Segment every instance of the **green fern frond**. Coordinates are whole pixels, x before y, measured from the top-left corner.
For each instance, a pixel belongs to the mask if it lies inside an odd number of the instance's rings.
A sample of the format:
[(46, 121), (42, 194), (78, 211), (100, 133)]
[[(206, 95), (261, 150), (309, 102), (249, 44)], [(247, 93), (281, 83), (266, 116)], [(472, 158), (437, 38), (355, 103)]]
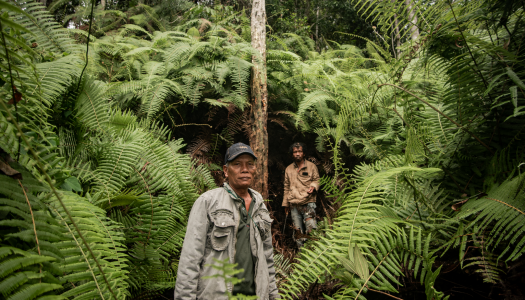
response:
[[(12, 5), (17, 7), (26, 13), (17, 18), (17, 23), (26, 28), (35, 37), (29, 38), (35, 40), (39, 47), (50, 50), (54, 52), (65, 53), (79, 53), (80, 49), (69, 36), (67, 29), (63, 28), (55, 22), (53, 16), (48, 13), (40, 3), (32, 1), (21, 2), (9, 1)], [(29, 14), (32, 17), (28, 17)]]
[(523, 188), (525, 175), (510, 176), (506, 181), (488, 191), (486, 196), (476, 200), (469, 200), (462, 208), (458, 216), (459, 218), (464, 219), (472, 215), (476, 215), (476, 217), (469, 227), (475, 233), (479, 233), (485, 230), (489, 226), (491, 227), (484, 246), (494, 248), (500, 245), (505, 247), (499, 256), (499, 259), (505, 258), (505, 261), (510, 261), (519, 258), (525, 251), (525, 237), (520, 233), (524, 230), (522, 225), (525, 220), (525, 207), (523, 206), (525, 194)]

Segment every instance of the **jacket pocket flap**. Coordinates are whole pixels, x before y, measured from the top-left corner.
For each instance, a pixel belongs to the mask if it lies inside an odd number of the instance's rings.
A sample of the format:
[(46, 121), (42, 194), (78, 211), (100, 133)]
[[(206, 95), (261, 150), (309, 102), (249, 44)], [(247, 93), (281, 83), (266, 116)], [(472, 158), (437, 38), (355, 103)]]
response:
[(227, 230), (220, 228), (222, 229), (218, 229), (214, 230), (213, 235), (215, 237), (219, 238), (227, 236), (230, 234), (230, 230), (228, 228)]
[(221, 214), (216, 216), (214, 224), (217, 227), (223, 228), (233, 226), (235, 225), (235, 223), (232, 216), (224, 214)]
[(266, 222), (271, 224), (273, 221), (273, 219), (271, 219), (269, 213), (261, 213), (260, 216), (261, 219)]
[(233, 220), (233, 215), (228, 213), (219, 213), (215, 218), (215, 220), (211, 238), (211, 243), (214, 250), (218, 251), (222, 251), (226, 250), (231, 241), (231, 237), (230, 235), (233, 231), (235, 223)]

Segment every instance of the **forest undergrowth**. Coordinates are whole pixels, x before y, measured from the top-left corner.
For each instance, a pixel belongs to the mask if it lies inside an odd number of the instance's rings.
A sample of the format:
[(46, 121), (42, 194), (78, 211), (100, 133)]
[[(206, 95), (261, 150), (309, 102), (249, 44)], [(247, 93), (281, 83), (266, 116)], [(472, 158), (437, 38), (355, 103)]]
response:
[[(395, 2), (355, 0), (351, 3), (361, 18), (373, 26), (373, 38), (353, 36), (361, 45), (329, 43), (322, 47), (308, 35), (269, 32), (267, 39), (268, 112), (270, 196), (266, 204), (275, 220), (272, 227), (278, 285), (283, 299), (522, 299), (525, 267), (525, 107), (524, 8), (522, 2), (491, 0), (475, 1)], [(0, 101), (0, 299), (162, 299), (173, 296), (179, 256), (190, 209), (198, 195), (223, 183), (222, 155), (233, 142), (250, 140), (249, 105), (252, 59), (260, 54), (250, 46), (249, 14), (230, 6), (205, 6), (177, 0), (177, 18), (163, 16), (167, 3), (149, 6), (142, 2), (126, 11), (107, 10), (86, 0), (62, 24), (38, 2), (0, 1)], [(284, 170), (291, 161), (287, 146), (294, 141), (307, 142), (307, 158), (317, 165), (322, 177), (317, 206), (319, 226), (299, 252), (291, 238), (294, 228), (281, 207)], [(58, 0), (47, 9), (57, 10), (67, 3)]]

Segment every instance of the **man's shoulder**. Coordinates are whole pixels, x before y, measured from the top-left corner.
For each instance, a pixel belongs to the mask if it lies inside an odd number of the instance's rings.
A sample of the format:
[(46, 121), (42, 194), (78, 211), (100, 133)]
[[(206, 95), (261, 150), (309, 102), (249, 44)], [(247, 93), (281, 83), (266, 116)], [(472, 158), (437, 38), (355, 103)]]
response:
[(203, 196), (210, 196), (215, 195), (219, 193), (225, 192), (224, 188), (222, 187), (218, 187), (207, 191), (200, 195)]
[(290, 163), (292, 164), (288, 165), (285, 171), (288, 171), (293, 170), (294, 166), (294, 163)]
[(223, 187), (217, 187), (219, 188), (212, 189), (205, 192), (201, 194), (197, 200), (198, 201), (208, 201), (212, 200), (217, 199), (217, 196), (223, 194), (221, 193), (226, 193), (226, 192)]
[(312, 162), (307, 160), (305, 160), (307, 167), (312, 168), (316, 168), (317, 170), (317, 166)]

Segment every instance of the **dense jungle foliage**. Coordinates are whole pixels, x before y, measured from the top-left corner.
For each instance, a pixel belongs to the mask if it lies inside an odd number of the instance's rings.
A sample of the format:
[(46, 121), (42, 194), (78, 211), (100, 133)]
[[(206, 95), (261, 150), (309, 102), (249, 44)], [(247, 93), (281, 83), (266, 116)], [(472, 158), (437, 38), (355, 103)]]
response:
[[(522, 299), (525, 267), (525, 44), (525, 2), (505, 0), (373, 1), (268, 0), (267, 51), (270, 189), (269, 208), (275, 220), (273, 229), (278, 285), (283, 299), (442, 299), (453, 298)], [(249, 140), (248, 112), (252, 58), (260, 54), (250, 46), (250, 1), (80, 1), (45, 2), (0, 0), (0, 299), (163, 299), (173, 296), (178, 260), (190, 208), (199, 194), (222, 183), (223, 153), (233, 142)], [(316, 164), (323, 176), (319, 204), (319, 228), (299, 252), (290, 241), (292, 229), (281, 208), (283, 170), (291, 161), (286, 151), (291, 141), (304, 141), (311, 147), (307, 158)]]

